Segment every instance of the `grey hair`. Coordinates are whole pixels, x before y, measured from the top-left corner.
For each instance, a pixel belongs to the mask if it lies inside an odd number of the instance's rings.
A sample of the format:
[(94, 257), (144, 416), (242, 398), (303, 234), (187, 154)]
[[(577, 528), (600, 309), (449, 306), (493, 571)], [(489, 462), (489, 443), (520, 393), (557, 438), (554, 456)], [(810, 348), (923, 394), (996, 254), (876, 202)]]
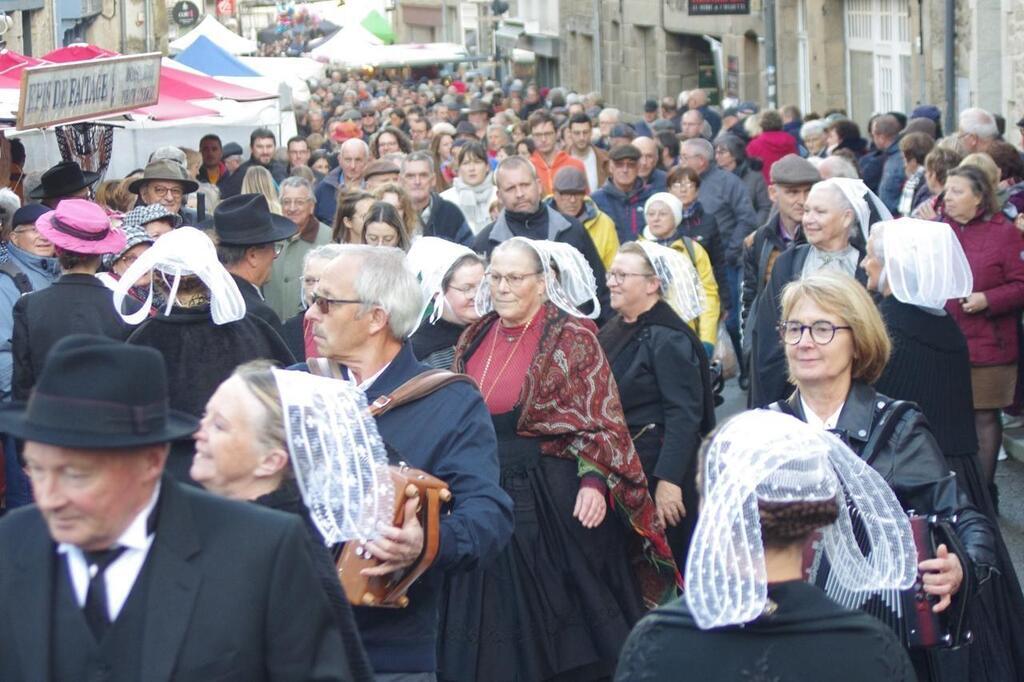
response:
[(989, 139), (995, 139), (998, 135), (998, 130), (995, 119), (988, 111), (975, 107), (964, 109), (960, 114), (958, 122), (960, 132), (967, 134), (973, 134), (980, 138)]
[(499, 243), (494, 249), (492, 253), (492, 259), (494, 253), (500, 253), (506, 251), (514, 251), (530, 255), (530, 261), (538, 271), (544, 270), (540, 255), (537, 251), (527, 243), (520, 240), (513, 239)]
[(429, 152), (423, 151), (415, 151), (405, 155), (401, 162), (401, 174), (404, 176), (410, 163), (420, 162), (427, 163), (432, 173), (434, 169), (434, 161), (433, 157)]
[(0, 232), (7, 234), (13, 227), (13, 217), (15, 212), (22, 206), (19, 198), (13, 191), (5, 187), (0, 190), (0, 219), (2, 219), (2, 225), (0, 225)]
[(332, 260), (343, 253), (342, 244), (332, 243), (328, 243), (314, 248), (307, 252), (303, 258), (302, 268), (303, 274), (308, 264), (314, 260)]
[(618, 123), (621, 119), (621, 113), (619, 109), (610, 107), (608, 108), (602, 109), (598, 116), (598, 121), (603, 116), (608, 116), (614, 118), (614, 122)]
[(395, 339), (404, 340), (416, 329), (423, 307), (423, 293), (416, 277), (409, 267), (402, 249), (390, 247), (375, 247), (364, 245), (343, 244), (338, 246), (340, 250), (339, 256), (350, 256), (360, 261), (354, 285), (356, 297), (362, 302), (361, 313), (365, 314), (375, 307), (383, 309), (388, 314), (388, 325)]
[(450, 123), (442, 121), (435, 123), (432, 127), (431, 132), (432, 136), (447, 135), (454, 137), (456, 133), (455, 127)]
[(840, 156), (832, 156), (825, 157), (819, 164), (818, 169), (823, 178), (826, 177), (839, 177), (855, 179), (859, 179), (860, 177), (858, 172), (851, 162)]
[(370, 152), (368, 144), (360, 138), (349, 138), (340, 145), (338, 149), (338, 153), (339, 155), (346, 147), (359, 146), (364, 153), (368, 156)]
[(311, 183), (305, 178), (298, 176), (289, 176), (280, 182), (279, 187), (279, 195), (283, 193), (286, 188), (301, 188), (306, 190), (310, 198), (315, 202), (315, 194)]
[(518, 155), (513, 155), (500, 162), (493, 173), (493, 183), (497, 186), (499, 173), (505, 170), (510, 170), (516, 168), (526, 169), (534, 181), (538, 179), (536, 168), (530, 160)]
[(700, 156), (709, 162), (714, 158), (714, 147), (707, 139), (701, 138), (694, 138), (683, 141), (682, 146), (687, 149)]
[(815, 137), (825, 134), (826, 128), (824, 122), (819, 119), (808, 121), (800, 127), (800, 138)]

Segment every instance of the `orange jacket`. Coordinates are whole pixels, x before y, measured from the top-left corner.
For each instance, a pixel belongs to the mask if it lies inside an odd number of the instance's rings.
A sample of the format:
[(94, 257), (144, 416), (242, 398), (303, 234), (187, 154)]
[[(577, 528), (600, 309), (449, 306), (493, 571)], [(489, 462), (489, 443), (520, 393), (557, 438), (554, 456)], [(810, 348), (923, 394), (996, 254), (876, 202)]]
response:
[(549, 166), (538, 151), (534, 151), (530, 159), (536, 170), (539, 179), (542, 185), (542, 196), (550, 195), (553, 191), (553, 182), (555, 174), (562, 168), (568, 166), (575, 167), (585, 175), (586, 171), (582, 162), (563, 151), (558, 151), (554, 159), (554, 162)]

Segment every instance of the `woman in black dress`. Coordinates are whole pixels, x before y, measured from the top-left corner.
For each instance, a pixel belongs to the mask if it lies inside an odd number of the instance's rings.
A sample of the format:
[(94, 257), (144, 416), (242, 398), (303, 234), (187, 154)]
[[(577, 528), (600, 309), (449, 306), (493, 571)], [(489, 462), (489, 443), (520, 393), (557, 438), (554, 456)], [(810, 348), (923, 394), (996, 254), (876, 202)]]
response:
[(705, 304), (695, 269), (685, 256), (670, 248), (646, 241), (623, 244), (606, 274), (611, 297), (611, 305), (617, 314), (599, 331), (598, 338), (611, 366), (632, 440), (638, 454), (677, 565), (683, 565), (697, 515), (696, 456), (702, 437), (714, 427), (715, 420), (708, 361), (704, 347), (694, 331), (682, 320), (696, 318)]
[[(969, 296), (974, 287), (969, 263), (951, 228), (944, 223), (904, 218), (875, 224), (869, 240), (863, 266), (868, 276), (867, 287), (883, 296), (878, 305), (892, 342), (892, 355), (880, 379), (875, 384), (875, 389), (889, 397), (916, 402), (929, 423), (949, 469), (972, 504), (990, 518), (996, 544), (996, 570), (979, 592), (973, 622), (977, 642), (970, 649), (972, 658), (979, 659), (979, 665), (1003, 665), (1013, 679), (1024, 673), (1024, 600), (1013, 564), (998, 526), (993, 502), (979, 467), (972, 400), (970, 362), (967, 342), (957, 323), (944, 310), (945, 301)], [(1012, 656), (1012, 668), (1004, 654)]]
[(567, 257), (568, 245), (514, 238), (496, 247), (478, 299), (481, 309), (495, 308), (465, 331), (456, 350), (455, 368), (476, 378), (493, 419), (497, 435), (502, 487), (514, 502), (515, 530), (510, 543), (488, 566), (450, 576), (443, 610), (439, 676), (441, 680), (503, 682), (606, 679), (613, 672), (623, 641), (644, 611), (675, 596), (677, 573), (639, 461), (632, 446), (610, 369), (589, 323), (572, 303), (597, 290), (583, 256)]
[(485, 261), (468, 247), (437, 237), (421, 237), (412, 246), (406, 259), (417, 276), (424, 294), (424, 309), (419, 325), (410, 338), (414, 353), (417, 359), (434, 368), (450, 370), (453, 364), (455, 347), (465, 327), (479, 319), (475, 304), (476, 295), (484, 276)]
[[(844, 571), (836, 576), (845, 588), (907, 587), (916, 575), (909, 525), (887, 483), (837, 439), (783, 414), (762, 410), (743, 413), (720, 428), (702, 454), (702, 512), (686, 567), (686, 591), (683, 598), (646, 616), (633, 631), (624, 648), (616, 676), (619, 682), (741, 680), (917, 682), (914, 670), (894, 633), (879, 621), (862, 612), (841, 608), (816, 586), (803, 582), (802, 555), (811, 535), (819, 529), (829, 557), (842, 550)], [(872, 538), (889, 549), (863, 557), (849, 523), (834, 523), (843, 511), (838, 500), (849, 499)]]

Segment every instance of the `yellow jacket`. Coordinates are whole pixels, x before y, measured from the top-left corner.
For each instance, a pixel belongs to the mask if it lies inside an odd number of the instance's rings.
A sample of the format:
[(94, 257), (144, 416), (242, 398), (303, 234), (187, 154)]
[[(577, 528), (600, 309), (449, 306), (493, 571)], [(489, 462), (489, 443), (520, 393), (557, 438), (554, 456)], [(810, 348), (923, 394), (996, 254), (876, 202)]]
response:
[[(697, 334), (700, 340), (713, 346), (717, 345), (717, 336), (720, 311), (720, 296), (709, 257), (705, 249), (697, 241), (690, 239), (693, 254), (692, 258), (681, 237), (667, 245), (692, 260), (704, 289), (706, 300), (706, 306), (704, 311), (698, 318), (686, 321)], [(656, 241), (646, 227), (640, 238), (644, 240)]]
[[(599, 209), (589, 196), (585, 196), (581, 215), (576, 217), (583, 225), (591, 239), (605, 268), (608, 269), (618, 251), (620, 245), (614, 222), (610, 217)], [(553, 197), (549, 197), (546, 201), (553, 209), (557, 210)]]

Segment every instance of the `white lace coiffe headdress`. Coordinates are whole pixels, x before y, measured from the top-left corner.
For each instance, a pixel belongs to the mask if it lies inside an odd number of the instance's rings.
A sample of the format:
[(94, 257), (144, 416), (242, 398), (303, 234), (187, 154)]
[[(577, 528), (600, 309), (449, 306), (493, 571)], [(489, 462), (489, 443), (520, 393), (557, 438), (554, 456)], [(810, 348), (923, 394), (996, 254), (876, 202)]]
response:
[(298, 485), (311, 518), (328, 545), (354, 540), (365, 541), (377, 537), (378, 522), (390, 524), (393, 510), (394, 489), (388, 473), (386, 452), (374, 419), (368, 412), (365, 394), (351, 383), (301, 372), (273, 369), (273, 373), (279, 390), (283, 409), (288, 450)]
[[(861, 237), (866, 240), (870, 232), (871, 226), (871, 207), (873, 206), (878, 216), (879, 221), (892, 219), (891, 213), (878, 196), (869, 189), (861, 179), (836, 177), (827, 179), (815, 184), (813, 188), (830, 187), (838, 189), (843, 195), (854, 211)], [(851, 227), (851, 238), (855, 235)]]
[(418, 279), (424, 296), (424, 306), (418, 325), (422, 323), (424, 317), (429, 310), (430, 316), (429, 323), (434, 324), (441, 318), (444, 308), (447, 304), (443, 288), (444, 278), (458, 260), (468, 255), (475, 255), (472, 250), (460, 244), (436, 237), (424, 236), (414, 241), (406, 257), (408, 263)]
[(665, 300), (684, 321), (696, 319), (706, 308), (706, 295), (696, 269), (688, 257), (673, 249), (650, 241), (642, 240), (637, 242), (644, 252), (660, 282), (661, 291)]
[(874, 254), (884, 263), (879, 288), (887, 284), (900, 302), (933, 309), (941, 309), (949, 299), (965, 297), (973, 291), (973, 275), (962, 247), (950, 226), (945, 223), (907, 218), (880, 222), (873, 226), (871, 242)]
[[(174, 303), (181, 277), (196, 275), (210, 291), (210, 307), (213, 320), (218, 326), (242, 319), (246, 313), (246, 306), (236, 283), (218, 259), (215, 246), (206, 234), (192, 227), (184, 226), (175, 229), (159, 237), (151, 247), (142, 253), (120, 278), (113, 292), (115, 310), (122, 311), (122, 303), (130, 287), (147, 272), (161, 273), (166, 277), (173, 277), (165, 311), (168, 315)], [(130, 314), (120, 313), (128, 324), (139, 324), (148, 317), (153, 297), (153, 285), (151, 281), (147, 299), (137, 312)]]
[[(547, 298), (556, 306), (568, 314), (577, 317), (597, 318), (600, 314), (601, 308), (597, 295), (597, 286), (594, 273), (584, 256), (574, 247), (568, 244), (547, 240), (533, 240), (521, 237), (514, 237), (507, 242), (516, 242), (527, 246), (538, 255), (547, 287)], [(477, 312), (483, 315), (493, 310), (493, 301), (488, 278), (485, 277), (477, 294), (476, 303)], [(592, 302), (592, 312), (585, 314), (579, 310), (579, 306)]]
[[(838, 499), (838, 521), (823, 529), (822, 546), (832, 568), (829, 583), (846, 593), (909, 588), (917, 576), (917, 555), (907, 516), (886, 481), (834, 435), (779, 412), (755, 409), (731, 419), (716, 433), (705, 454), (703, 502), (685, 568), (685, 597), (699, 628), (706, 629), (749, 622), (761, 615), (767, 603), (767, 580), (758, 502), (778, 503)], [(851, 507), (858, 518), (858, 535), (868, 544), (866, 553), (861, 551), (851, 523)]]

